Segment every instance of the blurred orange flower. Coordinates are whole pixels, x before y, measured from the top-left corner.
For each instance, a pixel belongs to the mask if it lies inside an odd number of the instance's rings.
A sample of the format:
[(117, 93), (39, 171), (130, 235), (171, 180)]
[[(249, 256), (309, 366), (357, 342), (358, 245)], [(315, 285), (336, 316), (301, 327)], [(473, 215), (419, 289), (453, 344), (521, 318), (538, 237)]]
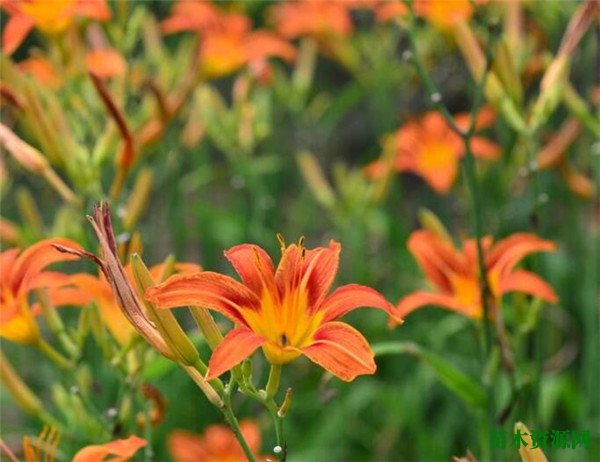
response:
[(440, 29), (446, 29), (460, 21), (465, 21), (469, 19), (473, 12), (473, 0), (414, 0), (414, 6), (415, 14), (424, 18)]
[[(245, 462), (247, 459), (242, 449), (229, 428), (224, 425), (211, 425), (201, 435), (179, 430), (174, 431), (169, 435), (167, 443), (172, 459), (176, 462), (212, 462), (217, 461), (238, 462)], [(260, 428), (256, 422), (249, 420), (242, 420), (240, 424), (241, 431), (250, 449), (257, 459), (262, 459), (259, 454), (261, 443)]]
[[(419, 119), (407, 123), (395, 133), (396, 153), (392, 166), (385, 160), (379, 160), (369, 165), (366, 171), (371, 178), (382, 178), (391, 167), (400, 172), (410, 172), (422, 177), (437, 193), (444, 194), (449, 191), (457, 175), (460, 157), (464, 155), (464, 144), (462, 140), (448, 125), (441, 114), (431, 110)], [(500, 148), (492, 142), (480, 136), (472, 136), (471, 141), (471, 148), (474, 156), (489, 159), (493, 159), (499, 156)], [(480, 130), (491, 125), (494, 119), (494, 113), (488, 108), (481, 110), (477, 117), (477, 129)], [(454, 116), (459, 127), (466, 129), (469, 123), (469, 114), (464, 113)]]
[(35, 57), (31, 57), (18, 63), (19, 70), (35, 78), (41, 84), (51, 89), (57, 89), (63, 84), (62, 80), (51, 61), (46, 58), (37, 56)]
[(91, 445), (84, 448), (77, 452), (73, 459), (73, 462), (103, 462), (109, 460), (112, 462), (127, 462), (138, 450), (147, 445), (147, 441), (137, 436), (133, 435), (125, 439), (116, 440), (100, 445)]
[[(124, 347), (135, 337), (136, 330), (123, 313), (112, 289), (104, 274), (97, 276), (81, 273), (70, 275), (68, 280), (72, 292), (66, 292), (64, 288), (58, 293), (50, 292), (51, 301), (56, 305), (65, 304), (87, 305), (93, 301), (97, 303), (100, 313), (103, 322), (117, 342)], [(161, 281), (165, 279), (165, 272), (168, 268), (164, 263), (152, 267), (149, 271), (154, 280)], [(175, 265), (174, 270), (184, 274), (201, 271), (199, 265), (188, 263), (180, 263)], [(134, 281), (130, 265), (126, 265), (125, 271), (130, 282)], [(64, 298), (66, 293), (68, 302)]]
[(32, 309), (29, 304), (28, 293), (35, 289), (48, 288), (53, 289), (57, 294), (65, 286), (67, 275), (43, 270), (50, 264), (62, 261), (75, 260), (74, 256), (61, 254), (53, 248), (51, 244), (57, 244), (80, 248), (78, 244), (68, 239), (56, 238), (43, 240), (29, 247), (20, 253), (18, 248), (12, 248), (0, 253), (0, 337), (17, 343), (28, 344), (36, 343), (40, 338), (39, 328), (34, 319), (35, 315), (39, 314), (39, 309)]
[[(413, 0), (414, 13), (418, 16), (423, 18), (431, 23), (436, 27), (440, 29), (448, 29), (456, 23), (460, 21), (467, 21), (473, 13), (473, 0)], [(403, 1), (386, 1), (377, 6), (375, 10), (376, 17), (380, 21), (389, 21), (401, 17), (405, 17), (410, 11)], [(486, 0), (476, 0), (475, 3), (481, 3)]]
[(0, 0), (0, 7), (7, 11), (10, 16), (4, 28), (2, 36), (2, 49), (7, 55), (11, 55), (20, 45), (32, 29), (36, 28), (46, 34), (58, 34), (64, 32), (74, 21), (76, 17), (82, 17), (104, 21), (109, 19), (111, 15), (109, 7), (105, 0)]
[(214, 378), (229, 370), (261, 347), (268, 361), (274, 364), (284, 364), (304, 355), (344, 381), (352, 380), (358, 375), (375, 373), (376, 367), (372, 352), (364, 336), (347, 324), (335, 320), (360, 306), (373, 306), (393, 315), (393, 306), (379, 293), (371, 288), (355, 284), (340, 287), (327, 297), (337, 272), (341, 245), (331, 240), (330, 246), (307, 250), (301, 241), (288, 247), (282, 242), (282, 256), (277, 270), (266, 252), (256, 245), (244, 244), (229, 249), (225, 255), (241, 277), (242, 283), (228, 276), (212, 272), (173, 276), (163, 283), (147, 291), (146, 298), (162, 308), (189, 305), (203, 306), (221, 313), (233, 321), (236, 325), (214, 351), (209, 363), (208, 379)]
[(350, 8), (354, 6), (352, 2), (342, 2), (322, 0), (304, 0), (292, 2), (283, 2), (273, 7), (272, 15), (277, 31), (280, 35), (289, 39), (305, 36), (311, 36), (317, 38), (324, 38), (331, 35), (342, 36), (347, 36), (352, 33), (353, 27), (350, 15)]
[(194, 31), (200, 36), (200, 68), (203, 75), (207, 78), (215, 78), (230, 74), (246, 65), (263, 62), (270, 57), (278, 57), (288, 61), (294, 60), (296, 53), (294, 47), (284, 40), (269, 32), (263, 31), (252, 31), (251, 21), (243, 14), (223, 12), (209, 2), (188, 0), (180, 0), (173, 5), (171, 16), (162, 22), (162, 29), (165, 34), (183, 31)]
[(392, 20), (398, 17), (403, 17), (408, 14), (409, 10), (405, 3), (401, 1), (388, 1), (384, 2), (375, 9), (375, 14), (377, 19), (384, 22)]
[(85, 59), (87, 71), (101, 78), (110, 78), (122, 76), (126, 73), (127, 66), (126, 62), (122, 55), (116, 50), (106, 48), (108, 49), (100, 49), (89, 51), (86, 55)]
[[(448, 238), (427, 230), (416, 230), (409, 238), (408, 247), (435, 291), (417, 291), (401, 299), (397, 306), (397, 316), (404, 316), (425, 305), (438, 305), (476, 319), (481, 318), (483, 314), (480, 289), (476, 244), (474, 239), (465, 240), (462, 251), (457, 250)], [(506, 293), (516, 291), (539, 297), (551, 303), (557, 303), (557, 296), (552, 288), (537, 275), (527, 271), (514, 269), (516, 265), (529, 253), (554, 251), (556, 247), (554, 243), (529, 233), (516, 233), (494, 244), (491, 237), (485, 237), (482, 241), (487, 277), (493, 299), (493, 307), (496, 307), (501, 296)]]

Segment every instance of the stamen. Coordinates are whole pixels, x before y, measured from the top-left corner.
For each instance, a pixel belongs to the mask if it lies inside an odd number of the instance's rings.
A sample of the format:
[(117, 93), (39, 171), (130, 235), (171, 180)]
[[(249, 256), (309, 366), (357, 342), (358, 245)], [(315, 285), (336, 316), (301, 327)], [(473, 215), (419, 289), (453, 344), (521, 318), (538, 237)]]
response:
[(286, 247), (285, 240), (281, 233), (278, 233), (277, 232), (276, 237), (280, 245), (282, 255), (285, 251)]

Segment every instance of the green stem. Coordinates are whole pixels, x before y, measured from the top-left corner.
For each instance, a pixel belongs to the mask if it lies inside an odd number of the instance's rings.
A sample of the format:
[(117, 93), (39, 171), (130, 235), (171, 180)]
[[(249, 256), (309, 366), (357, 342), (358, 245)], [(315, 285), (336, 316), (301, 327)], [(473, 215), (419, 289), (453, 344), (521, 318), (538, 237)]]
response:
[(485, 356), (487, 357), (491, 348), (492, 338), (491, 328), (488, 321), (490, 288), (487, 280), (486, 269), (481, 240), (483, 233), (481, 196), (480, 185), (476, 178), (475, 161), (471, 146), (471, 140), (476, 128), (476, 115), (483, 98), (483, 91), (492, 59), (487, 60), (486, 69), (480, 82), (477, 83), (473, 104), (471, 110), (470, 125), (466, 131), (461, 129), (441, 99), (441, 94), (426, 70), (419, 56), (415, 34), (414, 23), (411, 19), (407, 32), (413, 55), (412, 59), (417, 72), (425, 87), (434, 108), (439, 111), (446, 121), (449, 127), (462, 138), (465, 147), (464, 172), (473, 207), (473, 223), (476, 240), (477, 256), (480, 278), (480, 283), (483, 313), (485, 340)]
[(483, 312), (483, 322), (485, 338), (485, 356), (488, 356), (491, 348), (492, 338), (491, 327), (489, 321), (489, 315), (490, 311), (489, 302), (491, 293), (487, 277), (487, 273), (482, 243), (483, 229), (481, 194), (480, 185), (476, 178), (475, 161), (471, 147), (471, 136), (466, 136), (463, 138), (465, 148), (464, 173), (468, 189), (470, 193), (472, 205), (472, 216), (475, 235), (481, 294), (481, 300)]
[(77, 360), (81, 354), (79, 346), (76, 343), (66, 330), (63, 322), (57, 312), (55, 307), (51, 304), (47, 295), (43, 290), (38, 290), (36, 293), (42, 307), (43, 314), (49, 327), (56, 337), (64, 349), (73, 359)]
[(249, 462), (257, 462), (243, 435), (237, 419), (231, 409), (229, 402), (227, 402), (221, 409), (227, 423), (230, 427), (233, 432), (235, 437), (239, 443), (243, 450), (245, 455)]
[[(246, 383), (239, 381), (240, 390), (245, 394), (256, 400), (266, 407), (272, 418), (276, 434), (276, 445), (282, 450), (275, 454), (281, 462), (285, 461), (287, 457), (287, 448), (283, 436), (283, 420), (285, 416), (278, 413), (278, 407), (273, 398), (276, 394), (279, 386), (282, 368), (281, 365), (272, 365), (270, 371), (265, 391), (261, 391), (257, 392), (254, 388), (251, 383)], [(230, 386), (230, 392), (233, 390), (234, 382)]]
[(273, 364), (272, 363), (267, 384), (265, 389), (266, 393), (267, 399), (273, 398), (277, 393), (279, 386), (282, 368), (282, 366)]
[[(465, 178), (471, 199), (472, 207), (472, 218), (476, 244), (477, 261), (479, 272), (479, 281), (483, 314), (484, 342), (484, 369), (492, 347), (492, 332), (489, 320), (491, 293), (488, 280), (482, 243), (483, 231), (483, 209), (480, 184), (477, 179), (475, 160), (472, 150), (471, 142), (476, 129), (476, 116), (483, 99), (483, 92), (492, 61), (491, 53), (493, 46), (491, 39), (486, 52), (487, 58), (485, 71), (481, 80), (477, 83), (473, 103), (470, 113), (470, 123), (467, 130), (461, 129), (442, 101), (441, 94), (432, 80), (419, 57), (415, 36), (414, 15), (412, 17), (407, 32), (413, 55), (412, 59), (418, 74), (422, 81), (433, 105), (445, 119), (451, 129), (460, 136), (464, 143), (465, 153), (463, 165)], [(491, 426), (494, 420), (494, 396), (492, 384), (486, 383), (488, 427), (491, 431)]]
[(53, 362), (59, 367), (63, 369), (69, 369), (73, 367), (73, 363), (66, 358), (48, 343), (41, 338), (36, 345), (40, 350), (43, 353)]
[(275, 400), (271, 399), (264, 403), (271, 415), (275, 429), (277, 446), (280, 448), (280, 452), (276, 453), (277, 456), (280, 462), (285, 462), (287, 458), (287, 446), (284, 440), (283, 435), (283, 417), (278, 416), (278, 409)]

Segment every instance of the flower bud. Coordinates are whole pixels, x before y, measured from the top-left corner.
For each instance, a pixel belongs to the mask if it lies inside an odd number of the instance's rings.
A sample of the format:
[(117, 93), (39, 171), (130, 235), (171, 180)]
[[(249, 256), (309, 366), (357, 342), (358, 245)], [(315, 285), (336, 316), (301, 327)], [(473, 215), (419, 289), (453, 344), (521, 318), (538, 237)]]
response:
[(334, 208), (336, 200), (335, 195), (315, 157), (310, 151), (302, 151), (297, 154), (297, 161), (303, 176), (308, 187), (317, 201), (323, 206), (327, 208)]
[[(155, 326), (169, 348), (175, 355), (178, 362), (191, 366), (195, 364), (199, 358), (199, 354), (177, 321), (173, 313), (167, 310), (159, 310), (151, 303), (144, 300), (143, 303), (146, 309), (146, 313)], [(156, 286), (148, 270), (141, 259), (138, 255), (132, 255), (130, 260), (132, 272), (139, 292), (143, 294), (151, 287)]]
[(211, 350), (214, 350), (219, 343), (223, 340), (223, 336), (220, 331), (208, 309), (201, 307), (189, 307), (190, 311)]
[(426, 208), (420, 208), (418, 214), (419, 220), (423, 228), (435, 234), (441, 238), (447, 241), (452, 241), (451, 237), (447, 230), (440, 220), (433, 212)]
[(521, 421), (514, 424), (514, 432), (520, 434), (524, 441), (523, 445), (519, 445), (519, 452), (522, 462), (548, 462), (541, 448), (539, 447), (534, 447), (530, 431)]

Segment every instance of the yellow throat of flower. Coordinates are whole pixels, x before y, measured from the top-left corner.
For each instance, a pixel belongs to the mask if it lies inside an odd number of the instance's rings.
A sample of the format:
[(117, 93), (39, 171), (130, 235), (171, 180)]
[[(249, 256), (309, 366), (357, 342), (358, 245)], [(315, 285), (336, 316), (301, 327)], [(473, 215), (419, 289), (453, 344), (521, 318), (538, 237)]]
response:
[(34, 0), (27, 3), (22, 3), (20, 6), (21, 10), (34, 21), (38, 29), (47, 34), (58, 34), (64, 32), (72, 22), (75, 15), (76, 0)]
[(308, 293), (304, 284), (300, 284), (297, 288), (287, 291), (280, 301), (278, 296), (265, 288), (262, 295), (260, 310), (244, 310), (244, 317), (253, 331), (269, 341), (262, 347), (268, 361), (273, 364), (282, 364), (292, 361), (300, 355), (299, 349), (312, 343), (314, 333), (321, 324), (323, 317), (323, 313), (318, 311), (310, 312), (308, 304)]

